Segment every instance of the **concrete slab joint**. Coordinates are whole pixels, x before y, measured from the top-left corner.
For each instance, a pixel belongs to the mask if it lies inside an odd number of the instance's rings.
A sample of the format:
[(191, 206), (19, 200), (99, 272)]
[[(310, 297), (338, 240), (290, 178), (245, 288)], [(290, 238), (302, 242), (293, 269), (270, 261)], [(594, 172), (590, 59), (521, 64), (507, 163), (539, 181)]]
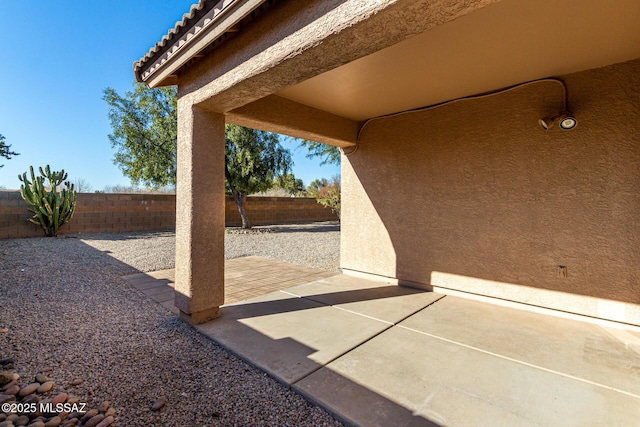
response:
[(205, 322), (219, 316), (219, 307), (224, 304), (224, 237), (225, 215), (224, 171), (225, 124), (224, 115), (204, 111), (184, 98), (180, 98), (178, 102), (177, 192), (176, 211), (176, 240), (175, 305), (180, 311), (181, 318), (189, 323), (196, 324)]

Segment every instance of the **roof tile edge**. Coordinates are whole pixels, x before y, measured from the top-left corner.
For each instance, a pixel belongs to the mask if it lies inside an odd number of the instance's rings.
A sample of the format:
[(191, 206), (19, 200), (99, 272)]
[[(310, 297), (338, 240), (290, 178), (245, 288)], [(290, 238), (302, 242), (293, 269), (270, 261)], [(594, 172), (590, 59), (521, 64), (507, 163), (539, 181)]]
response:
[[(159, 64), (166, 62), (167, 59), (185, 46), (187, 41), (193, 38), (195, 34), (199, 33), (213, 22), (217, 16), (239, 0), (199, 0), (199, 2), (191, 6), (189, 13), (184, 14), (182, 20), (177, 22), (174, 27), (139, 60), (134, 62), (133, 67), (134, 73), (138, 81), (142, 81), (156, 70)], [(141, 71), (154, 57), (169, 45), (173, 45), (173, 48), (166, 49), (162, 58), (156, 59), (156, 64), (151, 64), (143, 75)], [(208, 3), (211, 4), (217, 1), (214, 6), (210, 6), (210, 11), (196, 21), (194, 21), (199, 12), (206, 8)], [(194, 25), (202, 21), (203, 25), (200, 26)], [(178, 40), (174, 40), (180, 33), (181, 35)], [(194, 28), (189, 28), (192, 24)]]

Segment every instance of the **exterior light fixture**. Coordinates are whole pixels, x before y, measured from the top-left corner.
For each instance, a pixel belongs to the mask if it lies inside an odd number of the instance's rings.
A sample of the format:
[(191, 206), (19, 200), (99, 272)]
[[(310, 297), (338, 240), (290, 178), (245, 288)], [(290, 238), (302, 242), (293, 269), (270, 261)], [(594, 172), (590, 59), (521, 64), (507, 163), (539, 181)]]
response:
[(558, 83), (562, 86), (564, 95), (562, 112), (556, 116), (539, 119), (538, 123), (543, 130), (550, 130), (554, 125), (558, 125), (560, 129), (568, 131), (574, 129), (577, 125), (577, 120), (573, 114), (567, 110), (567, 98), (568, 98), (566, 85), (560, 79), (547, 79)]
[(562, 80), (555, 78), (547, 78), (523, 83), (493, 92), (454, 99), (452, 100), (429, 106), (412, 109), (370, 118), (365, 121), (360, 127), (357, 133), (355, 147), (349, 152), (342, 152), (347, 156), (354, 153), (358, 149), (361, 138), (366, 126), (373, 121), (395, 117), (401, 115), (427, 111), (447, 105), (467, 100), (487, 98), (529, 85), (549, 82), (558, 84), (562, 87), (563, 95), (563, 102), (561, 112), (557, 115), (539, 119), (538, 123), (543, 130), (548, 130), (557, 125), (560, 129), (568, 131), (574, 129), (577, 125), (577, 118), (568, 110), (567, 103), (567, 89), (565, 84)]
[(571, 112), (565, 111), (560, 114), (554, 117), (549, 118), (545, 118), (539, 119), (539, 124), (542, 129), (548, 130), (557, 124), (563, 130), (570, 130), (574, 129), (577, 125), (577, 120)]

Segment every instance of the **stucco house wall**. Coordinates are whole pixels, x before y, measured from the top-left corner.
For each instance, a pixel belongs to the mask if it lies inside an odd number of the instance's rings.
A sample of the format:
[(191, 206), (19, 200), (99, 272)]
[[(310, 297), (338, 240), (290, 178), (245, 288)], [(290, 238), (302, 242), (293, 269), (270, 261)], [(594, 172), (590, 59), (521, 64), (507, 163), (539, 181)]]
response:
[[(562, 87), (552, 82), (536, 83), (484, 98), (461, 101), (422, 112), (414, 112), (369, 122), (363, 130), (359, 149), (350, 156), (343, 156), (342, 177), (343, 192), (341, 266), (348, 272), (362, 272), (396, 279), (405, 284), (457, 290), (625, 322), (640, 324), (640, 281), (640, 72), (640, 59), (607, 67), (564, 76), (569, 95), (569, 106), (580, 122), (574, 131), (540, 130), (536, 120), (562, 109)], [(559, 274), (558, 266), (566, 267), (566, 278)]]

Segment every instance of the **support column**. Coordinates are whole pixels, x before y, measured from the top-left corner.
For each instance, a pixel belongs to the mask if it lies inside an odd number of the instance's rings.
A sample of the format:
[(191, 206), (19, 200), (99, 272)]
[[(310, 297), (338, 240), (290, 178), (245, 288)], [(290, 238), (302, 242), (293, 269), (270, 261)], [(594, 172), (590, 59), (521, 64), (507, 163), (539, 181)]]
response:
[(219, 316), (219, 308), (224, 302), (224, 255), (225, 209), (224, 176), (225, 146), (225, 122), (224, 115), (206, 112), (189, 101), (182, 98), (178, 102), (178, 117), (176, 237), (175, 305), (180, 311), (180, 318), (192, 324), (199, 324)]

